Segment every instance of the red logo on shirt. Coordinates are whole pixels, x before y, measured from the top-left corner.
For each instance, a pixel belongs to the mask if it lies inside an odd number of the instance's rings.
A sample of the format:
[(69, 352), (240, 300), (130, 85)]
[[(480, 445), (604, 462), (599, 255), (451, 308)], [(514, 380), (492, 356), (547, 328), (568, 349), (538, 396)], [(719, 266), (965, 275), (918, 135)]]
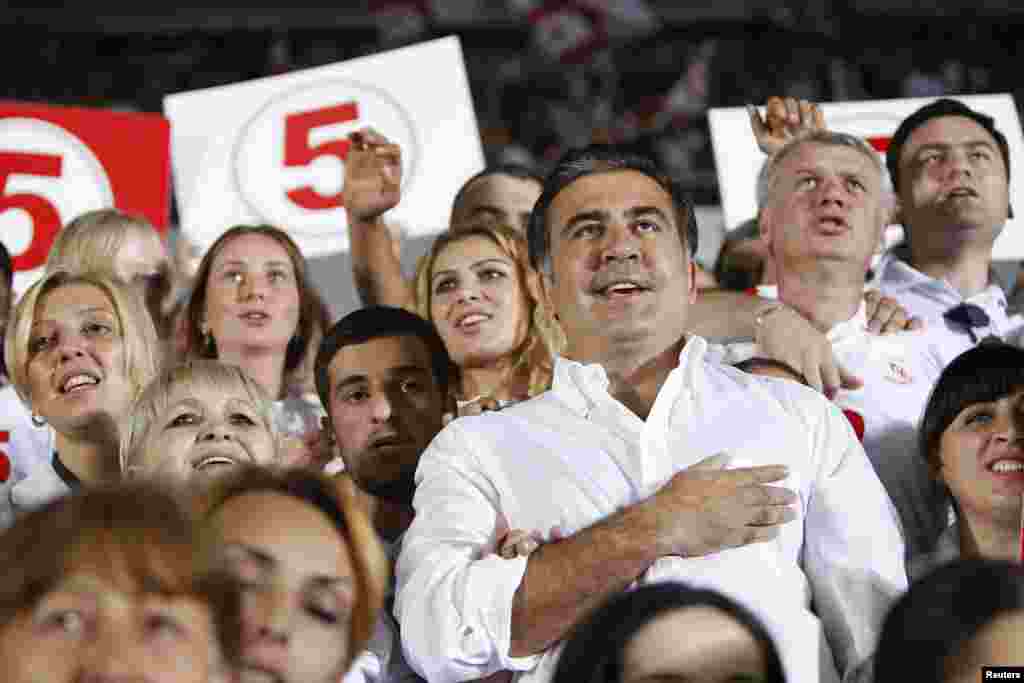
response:
[[(0, 450), (0, 483), (4, 483), (10, 478), (11, 472), (11, 462), (7, 454), (2, 450)], [(9, 432), (5, 431), (0, 431), (0, 444), (6, 444), (9, 440)]]
[(893, 382), (901, 384), (909, 384), (913, 382), (910, 372), (904, 367), (893, 361), (889, 361), (889, 371), (886, 376), (886, 378)]
[(863, 442), (865, 427), (864, 418), (858, 413), (850, 409), (843, 409), (842, 411), (851, 425), (859, 441)]

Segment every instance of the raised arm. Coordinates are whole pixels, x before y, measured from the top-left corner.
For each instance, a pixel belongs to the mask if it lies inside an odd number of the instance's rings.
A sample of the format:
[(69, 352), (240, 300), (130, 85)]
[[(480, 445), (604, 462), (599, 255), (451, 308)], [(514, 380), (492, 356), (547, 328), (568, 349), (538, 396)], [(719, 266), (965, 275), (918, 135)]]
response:
[(345, 165), (343, 200), (347, 216), (354, 281), (359, 297), (365, 305), (381, 304), (412, 309), (414, 302), (413, 285), (402, 277), (399, 244), (383, 219), (384, 214), (399, 203), (401, 191), (401, 148), (372, 129), (365, 128), (350, 135), (351, 145)]

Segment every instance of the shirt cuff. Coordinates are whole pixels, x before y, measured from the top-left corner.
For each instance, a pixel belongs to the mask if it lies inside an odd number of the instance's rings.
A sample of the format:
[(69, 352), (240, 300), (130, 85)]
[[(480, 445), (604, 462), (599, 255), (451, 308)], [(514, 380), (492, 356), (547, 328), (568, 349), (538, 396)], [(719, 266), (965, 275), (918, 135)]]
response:
[(492, 651), (499, 661), (494, 670), (508, 669), (518, 671), (530, 670), (539, 662), (541, 654), (512, 658), (509, 653), (511, 645), (511, 621), (514, 598), (525, 574), (528, 558), (523, 556), (508, 560), (492, 554), (470, 565), (467, 577), (465, 597), (467, 605), (477, 605), (478, 621), (487, 632), (474, 631), (471, 625), (462, 626), (462, 633), (466, 640), (465, 651), (483, 651), (489, 648), (480, 640), (489, 638)]

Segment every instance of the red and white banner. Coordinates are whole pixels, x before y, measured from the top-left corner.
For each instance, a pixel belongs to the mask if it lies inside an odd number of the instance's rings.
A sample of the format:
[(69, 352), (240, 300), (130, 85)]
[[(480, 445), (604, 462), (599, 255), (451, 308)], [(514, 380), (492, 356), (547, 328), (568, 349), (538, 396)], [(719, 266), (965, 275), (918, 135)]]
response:
[(60, 227), (85, 211), (113, 207), (144, 216), (163, 232), (168, 222), (170, 183), (169, 123), (159, 115), (5, 102), (0, 103), (0, 236), (13, 258), (15, 291), (21, 293), (40, 275), (55, 236)]
[(586, 63), (599, 51), (613, 42), (624, 41), (653, 33), (660, 27), (660, 22), (644, 0), (509, 0), (511, 9), (521, 15), (525, 15), (531, 25), (535, 44), (548, 58), (568, 64)]
[(288, 230), (308, 258), (330, 254), (348, 249), (346, 218), (341, 198), (349, 133), (368, 125), (402, 146), (403, 180), (401, 204), (388, 215), (410, 234), (432, 234), (446, 229), (452, 200), (462, 183), (485, 165), (459, 39), (449, 37), (340, 63), (247, 82), (172, 95), (164, 99), (165, 111), (172, 122), (173, 160), (181, 228), (192, 241), (204, 248), (232, 224), (269, 223)]
[[(718, 108), (709, 110), (709, 120), (720, 191), (727, 229), (731, 229), (756, 215), (756, 179), (764, 159), (751, 132), (748, 114), (744, 108)], [(891, 136), (903, 119), (935, 98), (911, 98), (907, 99), (827, 103), (821, 105), (828, 129), (864, 137), (883, 157)], [(965, 104), (994, 118), (998, 129), (1007, 137), (1012, 165), (1020, 164), (1024, 158), (1024, 139), (1017, 110), (1010, 94), (957, 96)], [(993, 255), (995, 260), (1024, 260), (1024, 213), (1018, 209), (1018, 218), (1009, 220), (994, 246)], [(1024, 174), (1012, 173), (1010, 195), (1012, 205), (1024, 204)]]

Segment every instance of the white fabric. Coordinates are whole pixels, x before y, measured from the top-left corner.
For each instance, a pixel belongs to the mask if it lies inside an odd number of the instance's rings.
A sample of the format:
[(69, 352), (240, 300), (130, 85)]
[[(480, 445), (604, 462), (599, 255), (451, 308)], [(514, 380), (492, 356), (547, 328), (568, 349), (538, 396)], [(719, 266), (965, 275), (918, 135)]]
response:
[(71, 489), (57, 473), (51, 463), (46, 466), (35, 468), (28, 477), (17, 484), (10, 490), (10, 500), (16, 515), (41, 507), (54, 500), (70, 493)]
[[(394, 580), (389, 582), (384, 604), (377, 619), (374, 632), (366, 649), (357, 657), (342, 683), (421, 683), (422, 679), (411, 669), (405, 660), (402, 651), (398, 624), (392, 614), (394, 599)], [(401, 544), (401, 537), (392, 542), (382, 540), (394, 576), (394, 567)]]
[(14, 509), (11, 499), (13, 489), (38, 469), (52, 468), (50, 462), (54, 448), (54, 432), (49, 426), (36, 427), (31, 420), (31, 414), (18, 397), (12, 385), (0, 387), (0, 432), (6, 432), (6, 442), (0, 442), (0, 448), (10, 461), (11, 468), (10, 476), (6, 481), (0, 482), (0, 530), (10, 527), (14, 520)]
[[(409, 663), (432, 683), (475, 679), (502, 669), (520, 670), (519, 681), (549, 681), (556, 660), (553, 651), (523, 659), (509, 657), (512, 601), (526, 568), (527, 558), (504, 560), (491, 553), (501, 532), (509, 528), (537, 531), (550, 541), (554, 530), (569, 535), (651, 495), (675, 473), (715, 453), (730, 453), (733, 467), (780, 463), (792, 468), (785, 485), (799, 493), (799, 520), (784, 526), (777, 540), (697, 558), (663, 558), (641, 580), (677, 579), (719, 589), (740, 599), (766, 621), (777, 637), (789, 679), (797, 683), (830, 681), (872, 652), (886, 608), (906, 587), (902, 543), (892, 506), (845, 417), (818, 394), (793, 382), (755, 377), (705, 359), (706, 341), (690, 338), (660, 392), (646, 422), (608, 395), (604, 368), (557, 358), (552, 391), (499, 412), (458, 419), (445, 428), (423, 454), (417, 473), (416, 516), (405, 538), (398, 565), (396, 615), (403, 628), (403, 646)], [(809, 611), (812, 598), (821, 621)]]
[[(883, 335), (868, 332), (866, 307), (863, 301), (854, 317), (833, 327), (827, 334), (837, 360), (848, 370), (863, 381), (862, 388), (851, 390), (841, 389), (833, 400), (840, 409), (855, 412), (864, 422), (863, 447), (899, 513), (908, 557), (930, 549), (946, 525), (946, 499), (930, 475), (925, 460), (917, 454), (917, 431), (932, 388), (941, 374), (944, 333), (927, 330)], [(731, 344), (725, 351), (723, 361), (733, 364), (761, 354), (754, 343)]]
[(990, 326), (973, 329), (978, 340), (992, 334), (1016, 344), (1024, 328), (1024, 315), (1007, 315), (1007, 301), (1003, 289), (991, 278), (992, 283), (984, 290), (966, 299), (946, 280), (933, 278), (915, 269), (906, 262), (907, 249), (897, 248), (887, 252), (880, 262), (871, 285), (886, 295), (893, 298), (913, 316), (921, 318), (929, 329), (939, 330), (942, 368), (959, 355), (976, 344), (969, 332), (963, 327), (946, 321), (943, 316), (946, 311), (962, 303), (975, 304), (984, 310), (990, 319)]

